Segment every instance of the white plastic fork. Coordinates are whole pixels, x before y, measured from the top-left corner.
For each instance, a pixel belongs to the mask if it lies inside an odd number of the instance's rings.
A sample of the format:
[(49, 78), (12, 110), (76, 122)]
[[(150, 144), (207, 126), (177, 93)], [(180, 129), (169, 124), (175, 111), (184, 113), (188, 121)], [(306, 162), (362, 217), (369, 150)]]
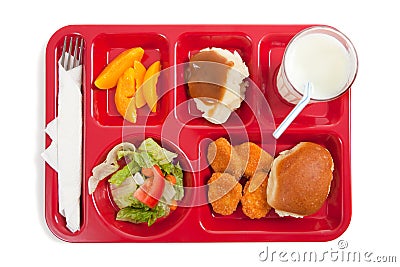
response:
[[(75, 37), (75, 45), (73, 49), (73, 45), (74, 37), (70, 37), (68, 49), (68, 54), (67, 51), (67, 41), (68, 37), (66, 36), (65, 35), (64, 42), (62, 52), (61, 60), (60, 62), (63, 67), (67, 71), (80, 65), (82, 61), (83, 42), (83, 38), (79, 37)], [(71, 57), (73, 57), (73, 59), (71, 62)], [(80, 39), (80, 44), (78, 45), (79, 41)]]

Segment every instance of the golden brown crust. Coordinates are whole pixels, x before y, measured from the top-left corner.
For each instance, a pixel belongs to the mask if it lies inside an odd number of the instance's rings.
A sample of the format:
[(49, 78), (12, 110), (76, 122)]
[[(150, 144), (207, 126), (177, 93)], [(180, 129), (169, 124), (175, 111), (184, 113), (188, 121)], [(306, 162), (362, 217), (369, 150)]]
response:
[(320, 145), (310, 142), (302, 142), (290, 150), (282, 153), (274, 161), (272, 165), (267, 193), (268, 197), (268, 203), (277, 210), (305, 216), (315, 213), (320, 209), (327, 197), (333, 176), (333, 160), (328, 150)]
[(221, 137), (214, 141), (209, 144), (207, 154), (207, 159), (214, 171), (215, 172), (222, 172), (220, 173), (226, 172), (232, 174), (234, 177), (239, 178), (243, 175), (244, 167), (242, 163), (240, 158), (237, 153), (226, 139)]
[[(266, 193), (268, 182), (268, 177), (267, 173), (261, 172), (257, 172), (250, 180), (246, 182), (243, 195), (241, 199), (242, 209), (243, 213), (247, 216), (252, 219), (258, 219), (266, 216), (271, 208), (267, 201), (267, 191)], [(264, 180), (258, 188), (254, 192), (249, 192), (249, 186), (253, 178), (258, 177), (259, 176), (263, 176)]]
[(230, 158), (231, 156), (231, 146), (229, 142), (224, 138), (218, 138), (218, 139), (210, 143), (208, 147), (207, 155), (207, 159), (211, 166), (215, 172), (224, 172), (227, 167), (228, 167)]
[(247, 179), (251, 177), (259, 170), (266, 172), (270, 170), (271, 165), (273, 161), (273, 157), (270, 154), (254, 143), (250, 142), (246, 142), (241, 144), (233, 147), (241, 158), (244, 169), (244, 175)]
[(242, 196), (242, 185), (231, 175), (227, 173), (213, 173), (211, 177), (207, 182), (208, 186), (208, 199), (212, 206), (214, 212), (218, 213), (222, 215), (229, 215), (233, 213), (236, 209), (239, 202)]

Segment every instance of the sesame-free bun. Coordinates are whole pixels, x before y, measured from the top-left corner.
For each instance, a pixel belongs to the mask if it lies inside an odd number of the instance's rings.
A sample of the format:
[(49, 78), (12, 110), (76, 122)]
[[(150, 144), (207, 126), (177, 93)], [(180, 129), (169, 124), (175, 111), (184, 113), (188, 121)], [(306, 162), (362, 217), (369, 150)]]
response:
[(301, 217), (313, 214), (319, 210), (328, 196), (330, 186), (333, 176), (332, 172), (334, 167), (333, 160), (329, 151), (322, 146), (311, 142), (301, 142), (290, 150), (284, 151), (273, 161), (269, 178), (267, 189), (267, 201), (270, 206), (274, 208), (276, 213), (281, 216), (286, 216)]

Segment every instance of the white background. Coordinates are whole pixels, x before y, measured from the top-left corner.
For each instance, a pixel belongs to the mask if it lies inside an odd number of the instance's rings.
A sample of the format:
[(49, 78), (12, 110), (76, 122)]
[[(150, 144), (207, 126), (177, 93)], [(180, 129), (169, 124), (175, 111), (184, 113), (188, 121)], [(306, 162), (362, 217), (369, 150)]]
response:
[[(7, 1), (0, 9), (1, 31), (0, 51), (1, 103), (1, 168), (2, 176), (0, 234), (1, 249), (0, 266), (157, 266), (203, 266), (210, 263), (227, 266), (267, 265), (271, 262), (260, 262), (257, 255), (268, 246), (272, 250), (302, 251), (306, 250), (323, 251), (337, 248), (338, 240), (346, 240), (353, 251), (372, 251), (376, 255), (395, 255), (400, 263), (398, 245), (400, 220), (399, 215), (400, 189), (399, 158), (400, 144), (397, 124), (400, 116), (400, 66), (400, 16), (395, 1), (306, 1), (243, 1), (239, 7), (232, 1), (151, 1), (120, 1), (116, 0), (74, 1)], [(353, 214), (350, 228), (337, 240), (321, 243), (240, 243), (173, 244), (73, 244), (60, 241), (51, 234), (44, 221), (44, 184), (43, 163), (39, 155), (44, 147), (44, 112), (45, 68), (44, 63), (45, 47), (50, 36), (60, 27), (70, 24), (147, 24), (175, 23), (295, 24), (327, 24), (336, 27), (350, 37), (357, 49), (360, 63), (359, 74), (352, 90), (352, 176)]]

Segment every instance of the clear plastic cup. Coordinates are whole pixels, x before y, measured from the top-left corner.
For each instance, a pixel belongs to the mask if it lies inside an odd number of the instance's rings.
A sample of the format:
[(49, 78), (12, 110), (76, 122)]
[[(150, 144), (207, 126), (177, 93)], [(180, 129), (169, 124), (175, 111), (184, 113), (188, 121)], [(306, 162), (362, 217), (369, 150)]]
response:
[(358, 60), (356, 51), (352, 43), (344, 34), (333, 28), (328, 26), (315, 26), (303, 30), (294, 36), (286, 47), (281, 66), (277, 75), (277, 88), (281, 97), (289, 103), (296, 104), (300, 101), (303, 95), (304, 85), (308, 82), (313, 83), (313, 89), (310, 102), (328, 101), (337, 98), (348, 90), (354, 81), (358, 70)]

